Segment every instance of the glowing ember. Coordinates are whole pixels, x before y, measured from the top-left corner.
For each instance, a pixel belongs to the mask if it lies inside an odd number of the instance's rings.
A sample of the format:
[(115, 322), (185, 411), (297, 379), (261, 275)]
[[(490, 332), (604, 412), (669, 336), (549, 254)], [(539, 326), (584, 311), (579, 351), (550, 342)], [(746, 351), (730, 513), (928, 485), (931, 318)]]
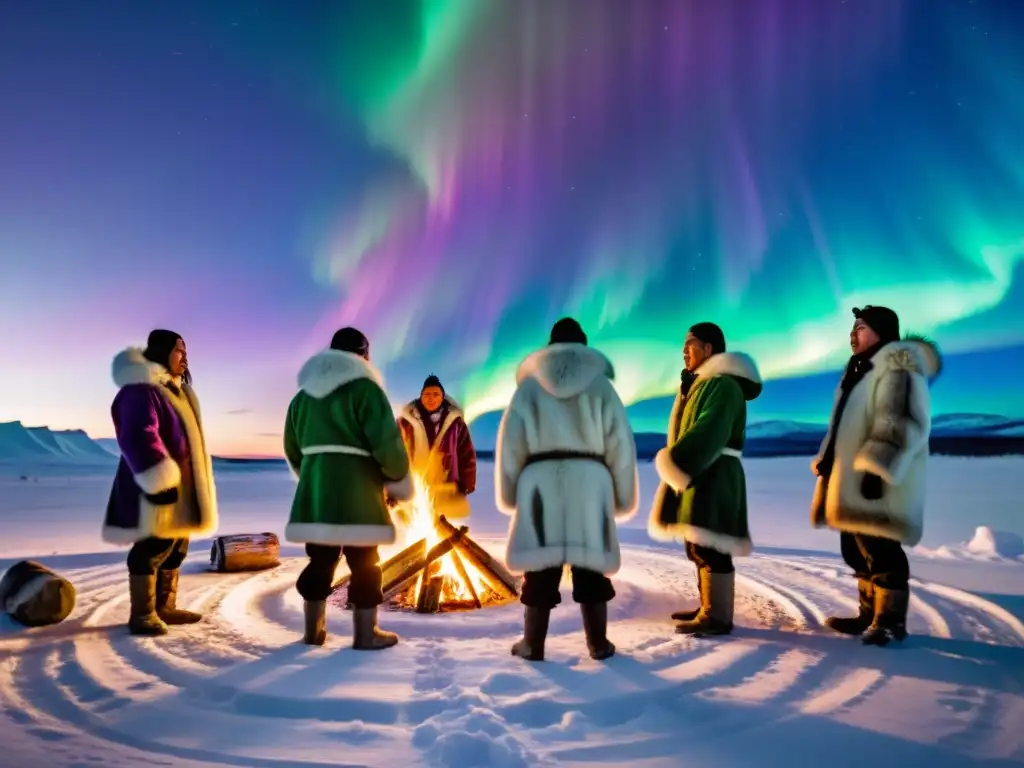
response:
[[(437, 528), (438, 514), (434, 508), (431, 490), (421, 475), (413, 474), (415, 493), (413, 500), (401, 505), (405, 518), (405, 541), (409, 544), (425, 539), (427, 551), (444, 538)], [(440, 603), (474, 601), (473, 592), (459, 571), (453, 550), (437, 560), (437, 568), (430, 575), (444, 577)], [(491, 590), (487, 580), (477, 567), (466, 558), (461, 558), (465, 574), (480, 599)], [(421, 572), (411, 593), (418, 596), (422, 588), (425, 572)]]

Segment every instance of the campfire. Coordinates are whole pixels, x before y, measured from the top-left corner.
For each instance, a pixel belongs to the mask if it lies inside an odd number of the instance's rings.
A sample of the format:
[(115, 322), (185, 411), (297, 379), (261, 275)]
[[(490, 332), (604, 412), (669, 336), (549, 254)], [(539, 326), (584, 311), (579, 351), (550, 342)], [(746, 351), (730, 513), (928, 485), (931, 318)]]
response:
[[(418, 477), (414, 477), (416, 491), (413, 501), (404, 507), (409, 522), (405, 528), (405, 541), (413, 542), (382, 565), (384, 601), (399, 610), (414, 610), (421, 613), (433, 613), (476, 609), (510, 602), (517, 597), (516, 581), (505, 567), (468, 536), (468, 526), (455, 527), (444, 516), (436, 513), (428, 486)], [(335, 601), (347, 604), (347, 574), (334, 585)]]

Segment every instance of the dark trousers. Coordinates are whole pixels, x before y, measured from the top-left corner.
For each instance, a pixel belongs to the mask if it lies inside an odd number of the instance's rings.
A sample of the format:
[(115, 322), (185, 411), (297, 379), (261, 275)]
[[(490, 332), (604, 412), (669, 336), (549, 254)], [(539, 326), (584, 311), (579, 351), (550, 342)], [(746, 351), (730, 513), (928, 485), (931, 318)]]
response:
[(172, 571), (180, 568), (188, 552), (189, 540), (185, 538), (177, 539), (165, 539), (150, 537), (136, 542), (129, 551), (127, 558), (127, 565), (130, 575), (156, 575), (158, 571)]
[(735, 572), (732, 556), (691, 542), (686, 542), (685, 549), (688, 558), (700, 569), (706, 569), (712, 573), (721, 574), (729, 574)]
[(379, 555), (377, 546), (365, 547), (306, 544), (305, 549), (310, 561), (298, 577), (296, 588), (305, 601), (323, 601), (331, 595), (335, 568), (344, 554), (351, 574), (348, 584), (348, 599), (354, 608), (373, 608), (383, 603), (382, 582), (382, 572), (379, 566)]
[[(560, 604), (561, 600), (559, 589), (564, 566), (557, 566), (541, 570), (525, 572), (522, 585), (520, 601), (525, 605), (530, 607), (551, 609)], [(573, 584), (573, 601), (582, 604), (607, 603), (615, 597), (615, 592), (610, 579), (602, 573), (572, 565), (571, 569)]]
[(853, 570), (859, 579), (870, 581), (875, 585), (884, 589), (901, 590), (908, 590), (909, 575), (909, 562), (900, 542), (890, 539), (862, 534), (855, 534), (843, 532), (840, 537), (841, 551), (844, 560)]

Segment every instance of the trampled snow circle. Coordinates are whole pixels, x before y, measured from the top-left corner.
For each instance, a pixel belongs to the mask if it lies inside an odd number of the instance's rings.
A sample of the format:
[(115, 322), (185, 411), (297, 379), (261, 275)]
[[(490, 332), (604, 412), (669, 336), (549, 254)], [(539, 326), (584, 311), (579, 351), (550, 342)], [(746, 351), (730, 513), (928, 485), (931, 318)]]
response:
[[(290, 559), (274, 570), (249, 574), (186, 573), (182, 579), (181, 605), (204, 613), (206, 620), (159, 638), (134, 638), (126, 633), (127, 593), (123, 564), (67, 572), (79, 591), (79, 606), (65, 624), (0, 634), (0, 696), (6, 718), (20, 730), (22, 750), (40, 749), (48, 765), (80, 765), (94, 754), (110, 765), (151, 764), (165, 757), (174, 763), (269, 766), (327, 764), (326, 754), (364, 764), (503, 765), (560, 765), (589, 759), (580, 737), (597, 749), (643, 740), (648, 751), (662, 749), (712, 721), (741, 740), (771, 721), (781, 730), (794, 718), (814, 717), (818, 723), (865, 718), (873, 705), (900, 695), (898, 674), (928, 677), (937, 702), (996, 724), (1021, 701), (952, 680), (967, 680), (958, 670), (1022, 658), (1024, 627), (1011, 614), (977, 596), (930, 583), (914, 583), (908, 646), (900, 649), (869, 649), (820, 627), (825, 615), (855, 607), (854, 583), (837, 559), (754, 557), (738, 561), (735, 635), (703, 640), (674, 635), (668, 613), (696, 601), (693, 567), (677, 549), (626, 546), (608, 631), (620, 654), (603, 664), (589, 659), (567, 576), (561, 605), (552, 616), (545, 664), (531, 665), (508, 654), (523, 625), (519, 604), (462, 613), (428, 615), (382, 611), (381, 625), (401, 634), (400, 645), (379, 653), (356, 653), (350, 645), (350, 614), (336, 610), (328, 613), (329, 640), (323, 649), (301, 645), (302, 605), (293, 583), (305, 560)], [(939, 728), (954, 754), (978, 738), (966, 714), (954, 723), (940, 710), (925, 709), (918, 722), (901, 725), (926, 740)], [(1001, 743), (1024, 748), (1020, 735), (1001, 733)], [(991, 684), (1009, 695), (1005, 682)], [(501, 545), (482, 540), (494, 552)]]

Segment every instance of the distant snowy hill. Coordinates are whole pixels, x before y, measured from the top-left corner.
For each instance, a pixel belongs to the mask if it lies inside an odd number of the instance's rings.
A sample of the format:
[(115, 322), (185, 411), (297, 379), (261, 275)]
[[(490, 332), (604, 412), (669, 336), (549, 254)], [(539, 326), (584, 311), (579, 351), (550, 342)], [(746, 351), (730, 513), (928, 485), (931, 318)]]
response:
[(0, 423), (0, 461), (6, 461), (52, 463), (110, 463), (114, 458), (113, 454), (81, 430), (51, 430), (47, 427), (26, 427), (19, 421)]
[(120, 449), (118, 444), (116, 438), (97, 438), (93, 441), (115, 456), (120, 456)]

